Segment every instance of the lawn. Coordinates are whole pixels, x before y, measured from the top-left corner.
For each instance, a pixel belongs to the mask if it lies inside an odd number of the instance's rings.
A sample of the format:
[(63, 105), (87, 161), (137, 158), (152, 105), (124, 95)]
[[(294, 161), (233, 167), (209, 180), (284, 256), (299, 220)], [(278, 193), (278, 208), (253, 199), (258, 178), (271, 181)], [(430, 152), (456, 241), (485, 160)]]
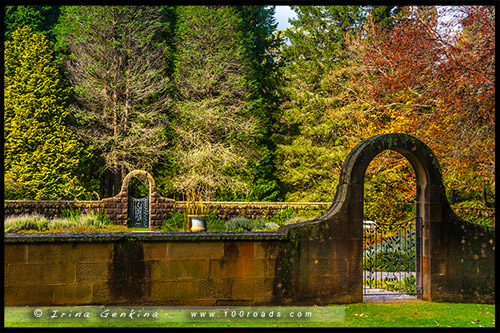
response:
[[(22, 318), (26, 318), (27, 307), (5, 307), (5, 327), (478, 327), (495, 327), (495, 305), (438, 303), (419, 301), (407, 301), (395, 303), (359, 303), (342, 306), (338, 305), (322, 307), (308, 307), (313, 311), (325, 312), (335, 308), (341, 307), (345, 308), (345, 321), (335, 322), (314, 322), (310, 321), (292, 322), (287, 322), (283, 320), (279, 322), (254, 322), (250, 320), (246, 322), (239, 321), (227, 322), (194, 322), (190, 320), (172, 321), (158, 321), (142, 319), (132, 320), (125, 322), (110, 318), (102, 321), (87, 321), (81, 320), (70, 322), (37, 322), (35, 317), (31, 322), (22, 322)], [(153, 311), (158, 311), (159, 318), (169, 315), (173, 312), (164, 308), (159, 308)], [(80, 306), (77, 311), (88, 311), (93, 310), (102, 311), (103, 307), (86, 307)], [(54, 309), (59, 307), (50, 307)]]

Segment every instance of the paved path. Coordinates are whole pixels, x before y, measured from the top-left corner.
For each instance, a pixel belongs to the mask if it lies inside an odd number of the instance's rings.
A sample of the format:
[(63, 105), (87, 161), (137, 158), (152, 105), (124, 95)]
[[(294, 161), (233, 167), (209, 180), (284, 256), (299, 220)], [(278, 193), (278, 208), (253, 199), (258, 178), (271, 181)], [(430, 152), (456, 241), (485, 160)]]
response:
[(406, 300), (420, 300), (414, 295), (402, 294), (400, 293), (389, 291), (383, 289), (371, 288), (364, 286), (364, 290), (363, 301), (383, 301)]
[(372, 289), (377, 293), (374, 295), (363, 295), (363, 302), (372, 303), (388, 303), (395, 302), (393, 303), (406, 302), (417, 302), (422, 300), (413, 295), (402, 294), (392, 293), (388, 291), (381, 289), (376, 290)]

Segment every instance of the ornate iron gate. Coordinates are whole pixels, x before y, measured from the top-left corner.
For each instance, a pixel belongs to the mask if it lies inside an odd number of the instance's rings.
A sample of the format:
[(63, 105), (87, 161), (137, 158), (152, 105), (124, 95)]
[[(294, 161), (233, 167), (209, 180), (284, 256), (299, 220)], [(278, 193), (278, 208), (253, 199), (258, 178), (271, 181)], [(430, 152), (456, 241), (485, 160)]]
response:
[(129, 226), (134, 227), (149, 228), (149, 196), (145, 197), (139, 198), (129, 197), (129, 210), (128, 208)]
[(395, 224), (383, 224), (371, 222), (364, 222), (363, 229), (363, 282), (364, 286), (363, 291), (363, 295), (376, 295), (380, 289), (384, 289), (401, 294), (418, 295), (422, 295), (422, 231), (423, 225), (420, 217), (416, 217), (407, 221)]

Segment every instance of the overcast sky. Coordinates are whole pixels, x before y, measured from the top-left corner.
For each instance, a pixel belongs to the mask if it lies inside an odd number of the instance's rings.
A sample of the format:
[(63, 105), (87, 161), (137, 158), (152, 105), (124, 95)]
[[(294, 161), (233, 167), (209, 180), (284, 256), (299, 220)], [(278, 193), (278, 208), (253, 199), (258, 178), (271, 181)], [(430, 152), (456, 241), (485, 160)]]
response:
[(275, 16), (278, 23), (277, 31), (278, 30), (284, 30), (290, 26), (289, 22), (288, 24), (288, 19), (296, 16), (295, 12), (288, 6), (276, 6), (275, 9)]

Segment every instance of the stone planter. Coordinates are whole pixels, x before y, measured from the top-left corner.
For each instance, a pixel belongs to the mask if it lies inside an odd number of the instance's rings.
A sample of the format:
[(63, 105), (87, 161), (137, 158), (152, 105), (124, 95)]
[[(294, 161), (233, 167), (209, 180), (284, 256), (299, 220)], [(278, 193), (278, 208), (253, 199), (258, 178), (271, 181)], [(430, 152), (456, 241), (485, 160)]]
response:
[(206, 226), (205, 221), (206, 215), (188, 215), (188, 219), (189, 217), (191, 220), (191, 231), (194, 232), (199, 232), (204, 231), (206, 230)]

